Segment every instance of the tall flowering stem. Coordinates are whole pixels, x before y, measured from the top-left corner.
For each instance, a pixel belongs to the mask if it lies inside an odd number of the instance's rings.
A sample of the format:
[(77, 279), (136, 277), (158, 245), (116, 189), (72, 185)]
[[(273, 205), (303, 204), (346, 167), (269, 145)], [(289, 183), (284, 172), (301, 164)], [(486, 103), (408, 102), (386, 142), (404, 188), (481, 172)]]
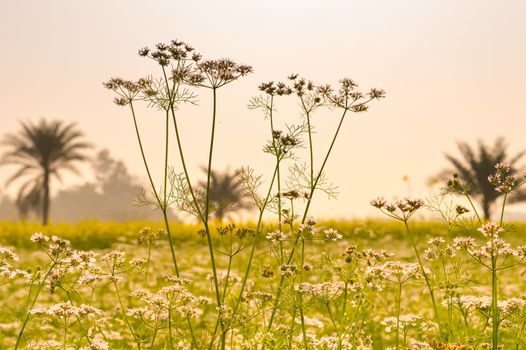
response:
[[(304, 225), (307, 219), (314, 194), (316, 189), (320, 189), (318, 185), (324, 174), (325, 167), (327, 163), (341, 129), (344, 120), (349, 112), (358, 113), (367, 111), (369, 102), (385, 97), (385, 91), (373, 88), (366, 94), (360, 92), (356, 90), (357, 84), (351, 79), (344, 79), (340, 80), (340, 86), (339, 90), (335, 92), (329, 85), (323, 85), (317, 86), (313, 83), (302, 78), (298, 78), (298, 74), (293, 74), (288, 77), (292, 82), (292, 92), (300, 98), (303, 114), (307, 116), (309, 137), (310, 175), (310, 182), (307, 187), (307, 201), (301, 221), (301, 225)], [(343, 110), (337, 127), (318, 173), (314, 176), (314, 170), (313, 144), (311, 138), (312, 127), (310, 124), (310, 116), (314, 110), (323, 106), (328, 106)], [(267, 331), (271, 329), (279, 303), (284, 281), (284, 276), (281, 276), (275, 298), (275, 301), (267, 327)], [(298, 235), (295, 240), (286, 262), (286, 264), (290, 264), (295, 254), (300, 235)]]
[(441, 331), (442, 331), (442, 327), (441, 323), (433, 287), (432, 287), (430, 279), (423, 264), (415, 241), (409, 226), (408, 221), (415, 213), (419, 209), (424, 206), (424, 201), (417, 199), (410, 199), (406, 198), (395, 202), (388, 202), (381, 197), (380, 197), (371, 201), (371, 205), (377, 208), (389, 217), (404, 223), (406, 233), (409, 238), (426, 284), (431, 299), (435, 320)]
[[(230, 60), (226, 59), (208, 60), (202, 62), (198, 62), (193, 69), (189, 69), (185, 66), (179, 67), (173, 71), (173, 80), (177, 79), (194, 86), (211, 89), (213, 100), (211, 130), (207, 172), (206, 192), (205, 196), (204, 211), (200, 216), (202, 222), (205, 230), (210, 258), (215, 293), (218, 310), (222, 308), (221, 292), (218, 279), (213, 243), (209, 227), (211, 182), (212, 167), (217, 111), (217, 90), (222, 87), (252, 72), (252, 68), (249, 66), (237, 64)], [(221, 337), (221, 348), (224, 349), (226, 345), (226, 334), (222, 320), (218, 319), (223, 330)], [(185, 171), (187, 185), (191, 188), (191, 183), (188, 176), (188, 172)], [(194, 194), (192, 193), (195, 207), (200, 207)]]

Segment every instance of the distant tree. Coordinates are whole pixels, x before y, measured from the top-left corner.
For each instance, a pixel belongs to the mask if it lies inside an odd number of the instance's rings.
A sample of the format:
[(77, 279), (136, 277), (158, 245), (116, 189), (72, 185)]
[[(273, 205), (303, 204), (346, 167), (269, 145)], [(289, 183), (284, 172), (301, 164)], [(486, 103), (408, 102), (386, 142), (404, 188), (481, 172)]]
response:
[[(216, 209), (213, 214), (218, 221), (222, 221), (229, 213), (251, 208), (246, 196), (242, 189), (242, 184), (234, 174), (229, 172), (228, 170), (221, 173), (215, 170), (211, 170), (210, 195), (210, 202)], [(206, 191), (206, 181), (199, 182), (200, 189), (204, 192)], [(207, 172), (207, 168), (203, 168), (203, 171)]]
[[(502, 162), (510, 164), (511, 168), (511, 175), (519, 175), (523, 170), (523, 168), (518, 167), (518, 163), (525, 153), (524, 151), (517, 154), (512, 157), (508, 155), (507, 145), (504, 138), (498, 138), (495, 142), (493, 146), (489, 146), (479, 140), (477, 146), (473, 147), (464, 142), (458, 142), (457, 145), (460, 152), (460, 157), (455, 157), (449, 154), (444, 155), (453, 167), (442, 172), (438, 177), (443, 178), (451, 177), (455, 173), (462, 180), (471, 187), (471, 194), (479, 203), (483, 211), (484, 218), (489, 219), (491, 215), (491, 210), (494, 202), (503, 194), (495, 190), (494, 186), (489, 183), (488, 177), (495, 172), (495, 165)], [(513, 192), (509, 199), (510, 202), (526, 201), (526, 191), (520, 190)]]
[(83, 152), (91, 146), (83, 140), (83, 134), (74, 123), (66, 124), (60, 121), (47, 121), (43, 119), (35, 124), (29, 122), (21, 124), (22, 129), (19, 134), (9, 134), (4, 138), (2, 145), (8, 148), (0, 159), (0, 165), (13, 165), (18, 166), (18, 170), (6, 181), (6, 187), (17, 181), (22, 181), (17, 196), (17, 205), (22, 215), (26, 215), (32, 210), (42, 215), (42, 224), (47, 224), (49, 219), (50, 201), (50, 188), (52, 179), (62, 180), (61, 174), (64, 169), (79, 175), (76, 163), (87, 160), (86, 156)]
[[(115, 159), (107, 149), (103, 149), (94, 156), (91, 165), (95, 181), (60, 190), (53, 199), (53, 207), (50, 215), (62, 221), (97, 220), (110, 221), (153, 220), (160, 220), (159, 213), (147, 207), (140, 207), (133, 206), (133, 202), (142, 189), (142, 182), (130, 173), (123, 161)], [(172, 212), (170, 218), (175, 218)]]

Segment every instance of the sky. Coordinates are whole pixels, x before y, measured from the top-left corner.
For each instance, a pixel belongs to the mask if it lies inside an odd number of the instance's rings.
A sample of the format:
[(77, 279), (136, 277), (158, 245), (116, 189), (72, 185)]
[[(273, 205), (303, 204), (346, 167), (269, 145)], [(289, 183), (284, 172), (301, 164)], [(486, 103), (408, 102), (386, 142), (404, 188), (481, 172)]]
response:
[[(339, 199), (330, 201), (320, 194), (313, 209), (315, 215), (340, 218), (373, 216), (368, 200), (379, 195), (389, 198), (408, 196), (425, 197), (432, 194), (427, 179), (448, 165), (443, 153), (457, 154), (456, 141), (464, 141), (473, 144), (479, 139), (490, 144), (500, 135), (507, 139), (511, 153), (526, 149), (524, 100), (526, 73), (526, 2), (519, 0), (499, 1), (477, 0), (455, 1), (349, 0), (335, 1), (288, 0), (156, 1), (112, 0), (73, 1), (69, 0), (0, 1), (0, 40), (2, 47), (0, 58), (0, 134), (17, 132), (20, 121), (36, 121), (43, 118), (77, 122), (89, 141), (101, 148), (109, 148), (115, 157), (125, 161), (132, 173), (145, 177), (129, 111), (112, 104), (113, 95), (102, 87), (102, 82), (113, 76), (134, 79), (150, 74), (159, 75), (158, 66), (136, 55), (139, 48), (178, 39), (189, 43), (207, 58), (229, 58), (255, 67), (253, 74), (222, 89), (220, 93), (214, 168), (223, 169), (250, 165), (268, 181), (273, 160), (261, 151), (267, 137), (268, 125), (261, 114), (247, 109), (248, 99), (259, 94), (257, 87), (260, 82), (284, 80), (289, 73), (297, 73), (315, 82), (336, 84), (340, 78), (352, 78), (365, 90), (374, 87), (385, 89), (388, 97), (372, 104), (368, 112), (347, 119), (327, 169), (327, 177), (339, 187)], [(201, 166), (206, 163), (211, 107), (208, 91), (198, 91), (200, 106), (183, 106), (178, 113), (192, 177), (202, 178)], [(139, 121), (156, 180), (161, 180), (163, 116), (149, 110), (139, 114)], [(317, 165), (336, 126), (337, 115), (329, 113), (314, 115)], [(277, 113), (278, 125), (298, 121), (297, 109), (285, 104)], [(63, 186), (79, 183), (85, 179), (70, 177)], [(9, 168), (0, 168), (0, 183), (9, 173)], [(172, 153), (174, 167), (179, 167), (176, 156)]]

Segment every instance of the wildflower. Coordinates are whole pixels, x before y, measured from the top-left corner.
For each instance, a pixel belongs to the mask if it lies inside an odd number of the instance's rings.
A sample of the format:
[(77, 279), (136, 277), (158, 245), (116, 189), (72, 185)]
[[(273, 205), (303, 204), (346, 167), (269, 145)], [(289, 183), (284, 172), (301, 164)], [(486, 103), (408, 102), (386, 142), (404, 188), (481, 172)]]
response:
[(102, 311), (90, 305), (82, 304), (78, 307), (73, 306), (68, 300), (68, 302), (56, 304), (47, 307), (32, 309), (30, 312), (33, 314), (42, 315), (46, 315), (61, 318), (67, 318), (71, 316), (75, 316), (81, 318), (85, 317), (91, 314), (98, 314), (102, 313)]
[(443, 190), (447, 193), (455, 193), (463, 195), (468, 195), (471, 191), (471, 186), (462, 182), (458, 174), (453, 174), (453, 178), (447, 181), (445, 189)]
[(167, 232), (163, 229), (153, 230), (149, 227), (145, 227), (139, 231), (139, 243), (141, 243), (151, 245), (155, 245), (157, 241), (166, 236)]
[(101, 260), (107, 262), (112, 269), (118, 268), (123, 266), (126, 260), (125, 259), (125, 252), (117, 251), (113, 251), (101, 257)]
[(340, 281), (335, 282), (330, 282), (316, 283), (314, 284), (305, 282), (300, 284), (297, 288), (298, 292), (304, 294), (308, 294), (322, 301), (327, 303), (343, 294), (345, 287), (345, 283)]
[(261, 275), (264, 278), (270, 278), (274, 276), (274, 272), (270, 265), (264, 265), (263, 268)]
[(338, 232), (337, 230), (330, 228), (323, 231), (327, 240), (337, 241), (343, 239), (343, 235)]
[(420, 199), (413, 199), (405, 198), (394, 202), (390, 202), (386, 201), (383, 197), (378, 197), (378, 198), (371, 200), (370, 204), (375, 207), (379, 209), (384, 213), (389, 216), (398, 220), (406, 221), (419, 209), (425, 205), (424, 201)]
[(429, 261), (432, 261), (438, 258), (449, 257), (453, 257), (457, 254), (455, 253), (456, 248), (450, 245), (444, 245), (445, 241), (442, 237), (436, 237), (428, 240), (428, 244), (432, 245), (424, 251), (424, 258)]
[(295, 265), (283, 265), (281, 266), (280, 267), (280, 272), (282, 276), (287, 277), (291, 277), (298, 273), (297, 268)]
[(515, 188), (516, 184), (515, 177), (510, 174), (512, 170), (510, 165), (506, 163), (499, 163), (495, 165), (496, 172), (488, 177), (488, 181), (494, 186), (495, 186), (495, 190), (501, 193), (505, 193), (505, 194), (510, 192)]
[(492, 239), (497, 238), (501, 235), (500, 234), (504, 232), (504, 230), (499, 224), (492, 222), (488, 222), (478, 229), (478, 231), (482, 233), (484, 237), (485, 237)]
[(399, 261), (389, 261), (377, 266), (369, 267), (367, 271), (368, 275), (374, 276), (396, 283), (404, 283), (414, 279), (418, 279), (421, 278), (422, 274), (419, 264), (415, 263), (407, 263)]
[(370, 204), (375, 207), (381, 209), (385, 207), (388, 203), (383, 197), (378, 197), (370, 201)]
[(42, 234), (44, 233), (38, 232), (36, 233), (34, 233), (31, 237), (31, 241), (35, 243), (41, 243), (49, 241), (49, 236)]
[(287, 237), (286, 234), (278, 230), (277, 230), (275, 231), (274, 231), (267, 233), (266, 238), (268, 240), (272, 243), (274, 244), (278, 242), (280, 242), (286, 240)]

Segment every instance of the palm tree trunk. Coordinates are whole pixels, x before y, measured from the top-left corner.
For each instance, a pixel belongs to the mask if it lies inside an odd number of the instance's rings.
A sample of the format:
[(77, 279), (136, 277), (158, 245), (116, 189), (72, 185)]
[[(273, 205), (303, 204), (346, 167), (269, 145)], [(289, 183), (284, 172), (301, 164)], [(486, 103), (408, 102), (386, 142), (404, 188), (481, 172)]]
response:
[(490, 220), (491, 212), (490, 207), (491, 209), (491, 203), (488, 201), (483, 199), (482, 207), (483, 211), (484, 219), (486, 221)]
[(43, 183), (44, 189), (43, 203), (42, 212), (42, 224), (47, 226), (49, 218), (50, 196), (50, 184), (49, 169), (45, 168), (44, 171), (44, 179)]

